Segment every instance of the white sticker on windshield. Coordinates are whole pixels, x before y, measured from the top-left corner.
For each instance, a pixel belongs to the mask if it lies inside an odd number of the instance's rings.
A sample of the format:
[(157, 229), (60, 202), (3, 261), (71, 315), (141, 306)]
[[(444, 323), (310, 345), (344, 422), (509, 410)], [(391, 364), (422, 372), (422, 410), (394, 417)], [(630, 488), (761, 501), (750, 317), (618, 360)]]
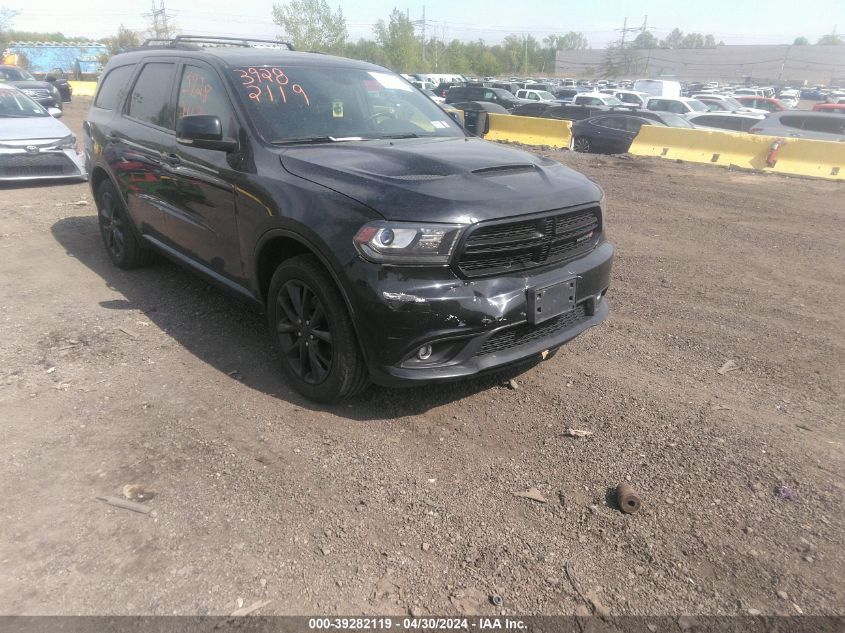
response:
[(382, 85), (385, 89), (400, 90), (410, 92), (413, 90), (412, 86), (404, 81), (401, 77), (385, 73), (375, 72), (369, 72), (370, 76), (372, 77)]
[(449, 126), (448, 122), (442, 121), (433, 121), (431, 122), (434, 127), (441, 128), (448, 128)]

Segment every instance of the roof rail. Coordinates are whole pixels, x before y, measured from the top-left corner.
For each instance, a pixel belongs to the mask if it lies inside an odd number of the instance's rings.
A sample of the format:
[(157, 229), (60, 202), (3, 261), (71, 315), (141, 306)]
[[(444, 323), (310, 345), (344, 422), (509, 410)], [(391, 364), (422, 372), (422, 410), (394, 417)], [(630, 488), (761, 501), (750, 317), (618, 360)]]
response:
[(250, 48), (257, 47), (263, 47), (260, 45), (272, 45), (276, 47), (282, 46), (293, 52), (294, 48), (292, 43), (276, 40), (214, 36), (179, 35), (172, 38), (153, 38), (145, 40), (141, 47), (164, 47), (175, 48), (194, 45), (210, 45), (240, 47)]

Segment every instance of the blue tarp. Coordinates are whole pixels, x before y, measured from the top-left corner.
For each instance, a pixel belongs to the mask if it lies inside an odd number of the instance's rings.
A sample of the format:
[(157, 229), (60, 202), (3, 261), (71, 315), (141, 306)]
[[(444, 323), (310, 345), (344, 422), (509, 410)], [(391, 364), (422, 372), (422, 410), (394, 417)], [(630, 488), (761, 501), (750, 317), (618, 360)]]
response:
[(98, 58), (108, 53), (108, 49), (105, 45), (96, 43), (49, 43), (20, 42), (10, 44), (8, 48), (10, 53), (24, 54), (29, 62), (29, 70), (38, 73), (45, 73), (59, 68), (68, 74), (98, 74), (102, 69), (102, 65)]

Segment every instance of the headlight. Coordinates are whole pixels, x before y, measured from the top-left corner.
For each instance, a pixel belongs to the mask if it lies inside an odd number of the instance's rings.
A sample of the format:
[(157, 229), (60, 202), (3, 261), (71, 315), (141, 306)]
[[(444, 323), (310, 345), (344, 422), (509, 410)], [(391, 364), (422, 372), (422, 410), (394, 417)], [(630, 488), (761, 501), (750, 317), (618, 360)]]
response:
[(61, 149), (75, 149), (77, 138), (73, 135), (69, 135), (58, 142), (55, 146)]
[(434, 264), (438, 265), (447, 264), (463, 227), (459, 225), (441, 224), (425, 224), (386, 222), (373, 222), (362, 227), (354, 238), (354, 244), (364, 258), (377, 263), (386, 263), (416, 265)]

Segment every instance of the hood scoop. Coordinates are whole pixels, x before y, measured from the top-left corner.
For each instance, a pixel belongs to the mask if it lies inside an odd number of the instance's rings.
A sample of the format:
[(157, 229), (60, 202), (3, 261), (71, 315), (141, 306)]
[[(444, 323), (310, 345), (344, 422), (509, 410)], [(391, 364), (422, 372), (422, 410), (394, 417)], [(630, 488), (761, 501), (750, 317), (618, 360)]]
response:
[(528, 163), (524, 163), (520, 164), (509, 164), (485, 167), (474, 170), (471, 173), (478, 175), (496, 175), (509, 172), (532, 171), (536, 169), (535, 165)]

